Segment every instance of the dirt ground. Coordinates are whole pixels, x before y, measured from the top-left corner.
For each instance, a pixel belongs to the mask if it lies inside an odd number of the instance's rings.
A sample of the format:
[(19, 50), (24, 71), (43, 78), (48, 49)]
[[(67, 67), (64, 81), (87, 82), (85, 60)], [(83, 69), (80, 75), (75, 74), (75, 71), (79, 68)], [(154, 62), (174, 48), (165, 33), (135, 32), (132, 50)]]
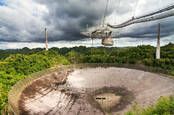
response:
[(94, 99), (99, 105), (102, 109), (102, 110), (106, 110), (115, 107), (113, 106), (117, 106), (120, 102), (121, 98), (121, 96), (117, 96), (116, 94), (110, 93), (102, 93), (100, 94), (99, 94), (93, 97)]
[[(138, 103), (142, 107), (146, 107), (151, 104), (155, 102), (160, 96), (167, 96), (174, 95), (174, 80), (155, 74), (147, 72), (136, 70), (123, 68), (111, 67), (105, 68), (101, 67), (91, 68), (86, 67), (84, 68), (78, 68), (74, 70), (69, 69), (65, 71), (57, 72), (44, 76), (36, 80), (29, 86), (23, 91), (21, 97), (19, 101), (19, 108), (21, 112), (21, 115), (100, 115), (108, 113), (113, 114), (120, 114), (122, 115), (126, 112), (132, 108), (132, 104)], [(96, 100), (96, 98), (100, 99), (104, 99), (102, 103), (101, 100)], [(107, 111), (106, 106), (109, 106)]]

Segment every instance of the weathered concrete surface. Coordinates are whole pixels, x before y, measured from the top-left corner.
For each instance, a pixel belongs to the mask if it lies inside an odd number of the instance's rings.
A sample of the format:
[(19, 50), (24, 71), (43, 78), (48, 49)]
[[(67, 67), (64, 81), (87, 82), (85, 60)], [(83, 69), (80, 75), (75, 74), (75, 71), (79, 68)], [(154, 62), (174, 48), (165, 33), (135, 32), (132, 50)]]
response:
[[(76, 69), (72, 72), (65, 71), (44, 76), (36, 81), (25, 89), (22, 94), (19, 102), (21, 113), (22, 115), (26, 114), (35, 115), (35, 114), (42, 115), (46, 115), (44, 114), (51, 115), (99, 115), (104, 114), (105, 111), (94, 107), (91, 103), (89, 99), (89, 94), (105, 87), (109, 88), (110, 87), (117, 89), (118, 87), (122, 87), (132, 93), (134, 97), (129, 99), (129, 103), (124, 103), (121, 109), (117, 110), (117, 106), (112, 112), (114, 114), (118, 113), (121, 114), (131, 109), (131, 105), (137, 102), (142, 107), (146, 107), (150, 104), (154, 103), (160, 96), (168, 96), (174, 94), (174, 80), (155, 74), (147, 72), (142, 71), (123, 68), (110, 67), (106, 68), (99, 67), (95, 68), (86, 68)], [(123, 98), (129, 97), (129, 93), (124, 93), (128, 95)], [(59, 82), (66, 79), (67, 78), (66, 82)], [(120, 104), (123, 102), (121, 100)]]

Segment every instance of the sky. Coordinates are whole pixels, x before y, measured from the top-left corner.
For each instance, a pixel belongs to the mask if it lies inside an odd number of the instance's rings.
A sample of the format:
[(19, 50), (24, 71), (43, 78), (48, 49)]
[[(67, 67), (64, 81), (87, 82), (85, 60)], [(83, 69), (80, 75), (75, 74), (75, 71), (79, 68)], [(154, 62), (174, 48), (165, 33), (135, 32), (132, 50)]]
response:
[[(102, 18), (104, 14), (105, 9), (107, 0), (0, 0), (0, 49), (13, 49), (27, 47), (31, 48), (44, 47), (44, 28), (46, 27), (48, 30), (48, 34), (49, 48), (54, 47), (63, 47), (84, 46), (91, 47), (91, 40), (80, 34), (80, 31), (85, 31), (87, 23), (91, 27), (95, 26), (101, 23)], [(145, 44), (152, 45), (156, 46), (156, 42), (158, 30), (158, 23), (161, 23), (161, 44), (164, 45), (170, 42), (174, 42), (174, 21), (173, 23), (174, 17), (168, 18), (156, 21), (138, 24), (132, 25), (124, 28), (113, 30), (115, 35), (114, 41), (115, 47), (134, 46)], [(108, 9), (106, 13), (106, 23), (113, 24), (119, 24), (129, 19), (133, 16), (140, 16), (160, 9), (172, 4), (174, 4), (174, 0), (109, 0)], [(95, 46), (101, 46), (101, 39), (97, 39), (93, 42)]]

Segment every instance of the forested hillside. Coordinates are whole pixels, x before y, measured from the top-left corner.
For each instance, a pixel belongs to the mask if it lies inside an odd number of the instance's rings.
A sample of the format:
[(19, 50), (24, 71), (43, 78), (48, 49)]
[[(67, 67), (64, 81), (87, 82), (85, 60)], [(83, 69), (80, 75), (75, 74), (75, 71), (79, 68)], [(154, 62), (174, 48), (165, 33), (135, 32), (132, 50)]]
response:
[[(8, 102), (7, 97), (8, 97), (8, 93), (11, 88), (15, 83), (21, 79), (26, 77), (26, 76), (35, 72), (41, 71), (41, 70), (52, 67), (59, 64), (70, 64), (70, 62), (64, 57), (60, 55), (55, 51), (53, 50), (47, 51), (49, 52), (43, 51), (39, 52), (25, 55), (23, 54), (11, 54), (7, 57), (0, 62), (0, 110), (6, 111)], [(23, 52), (21, 53), (25, 53), (27, 52)], [(14, 53), (13, 51), (12, 53)], [(4, 56), (3, 57), (4, 59)]]
[(33, 49), (26, 48), (13, 50), (0, 50), (0, 109), (1, 111), (6, 109), (7, 111), (7, 99), (8, 93), (11, 88), (16, 82), (25, 77), (35, 72), (37, 72), (60, 64), (83, 63), (106, 63), (129, 64), (133, 64), (144, 65), (153, 67), (157, 67), (167, 71), (169, 71), (170, 75), (174, 75), (174, 44), (170, 43), (168, 45), (161, 47), (161, 59), (156, 61), (155, 56), (156, 48), (152, 46), (148, 45), (137, 46), (137, 47), (111, 48), (100, 47), (96, 48), (89, 48), (81, 46), (80, 47), (66, 48), (52, 48), (47, 51), (41, 48)]

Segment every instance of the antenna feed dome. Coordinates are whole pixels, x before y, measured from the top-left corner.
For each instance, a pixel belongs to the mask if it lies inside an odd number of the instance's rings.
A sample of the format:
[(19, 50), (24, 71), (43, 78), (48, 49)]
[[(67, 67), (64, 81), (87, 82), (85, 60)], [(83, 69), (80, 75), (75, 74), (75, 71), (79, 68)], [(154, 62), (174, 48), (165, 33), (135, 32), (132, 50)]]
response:
[(107, 46), (113, 46), (114, 44), (114, 43), (113, 39), (108, 37), (109, 38), (106, 38), (102, 39), (102, 45)]

